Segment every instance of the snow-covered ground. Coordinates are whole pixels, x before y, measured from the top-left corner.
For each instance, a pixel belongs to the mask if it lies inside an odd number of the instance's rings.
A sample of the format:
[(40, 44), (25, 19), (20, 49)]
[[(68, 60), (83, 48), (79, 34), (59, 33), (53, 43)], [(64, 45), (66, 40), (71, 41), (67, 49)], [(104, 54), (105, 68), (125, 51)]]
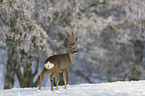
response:
[(87, 84), (71, 85), (67, 85), (67, 89), (65, 91), (64, 86), (59, 86), (58, 90), (51, 91), (49, 86), (41, 89), (43, 90), (38, 90), (38, 88), (15, 88), (8, 90), (0, 90), (0, 96), (145, 96), (145, 81), (143, 80), (141, 81), (134, 81), (128, 82), (130, 81), (122, 82), (105, 83), (95, 84)]

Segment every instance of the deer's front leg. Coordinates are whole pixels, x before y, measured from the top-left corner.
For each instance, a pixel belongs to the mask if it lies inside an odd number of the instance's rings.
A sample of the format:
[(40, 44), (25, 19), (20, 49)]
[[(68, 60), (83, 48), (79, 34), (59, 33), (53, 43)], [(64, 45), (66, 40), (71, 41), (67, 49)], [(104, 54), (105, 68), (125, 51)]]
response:
[(66, 72), (67, 71), (63, 72), (63, 78), (65, 86), (65, 89), (67, 89), (66, 82)]
[(55, 91), (56, 90), (58, 89), (58, 85), (60, 80), (60, 74), (58, 74), (57, 77), (57, 83)]

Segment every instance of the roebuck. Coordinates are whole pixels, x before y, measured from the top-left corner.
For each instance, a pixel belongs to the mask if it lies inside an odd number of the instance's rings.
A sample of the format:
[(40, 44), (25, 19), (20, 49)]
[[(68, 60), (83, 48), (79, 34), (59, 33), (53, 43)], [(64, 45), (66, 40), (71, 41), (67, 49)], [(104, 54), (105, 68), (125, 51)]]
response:
[(70, 34), (67, 33), (67, 37), (66, 39), (68, 46), (68, 52), (65, 54), (55, 55), (47, 58), (44, 65), (44, 69), (42, 73), (40, 74), (39, 89), (40, 90), (41, 90), (41, 86), (42, 78), (48, 74), (51, 73), (50, 77), (51, 87), (51, 91), (53, 91), (53, 79), (56, 75), (57, 77), (56, 91), (58, 89), (58, 85), (60, 80), (60, 73), (63, 73), (63, 78), (65, 86), (65, 89), (67, 89), (66, 84), (66, 73), (69, 69), (71, 64), (73, 61), (75, 57), (75, 55), (77, 51), (76, 47), (77, 37), (76, 39), (74, 34), (73, 32), (71, 37)]

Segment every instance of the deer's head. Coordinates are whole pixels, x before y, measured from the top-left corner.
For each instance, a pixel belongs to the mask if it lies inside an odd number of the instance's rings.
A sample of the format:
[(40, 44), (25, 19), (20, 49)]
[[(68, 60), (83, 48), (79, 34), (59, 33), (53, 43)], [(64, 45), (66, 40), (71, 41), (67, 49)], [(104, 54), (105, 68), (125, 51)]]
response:
[(69, 48), (68, 49), (68, 53), (73, 54), (75, 54), (77, 51), (76, 43), (77, 41), (77, 37), (76, 39), (74, 33), (72, 33), (72, 36), (68, 33), (67, 32), (67, 36), (66, 40)]

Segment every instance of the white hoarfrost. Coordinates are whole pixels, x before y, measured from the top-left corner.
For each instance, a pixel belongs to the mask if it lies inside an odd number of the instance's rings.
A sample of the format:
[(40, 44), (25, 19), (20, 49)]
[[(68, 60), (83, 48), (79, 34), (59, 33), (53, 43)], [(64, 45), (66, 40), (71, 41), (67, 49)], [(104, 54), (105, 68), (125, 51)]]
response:
[(38, 90), (38, 88), (15, 88), (8, 90), (0, 90), (0, 96), (145, 96), (145, 90), (144, 92), (145, 86), (145, 81), (134, 81), (128, 82), (130, 81), (123, 82), (117, 81), (119, 82), (107, 83), (93, 84), (89, 84), (71, 85), (67, 85), (67, 89), (65, 91), (64, 86), (59, 86), (59, 89), (56, 91), (52, 91), (51, 92), (50, 87), (42, 88), (42, 90)]

